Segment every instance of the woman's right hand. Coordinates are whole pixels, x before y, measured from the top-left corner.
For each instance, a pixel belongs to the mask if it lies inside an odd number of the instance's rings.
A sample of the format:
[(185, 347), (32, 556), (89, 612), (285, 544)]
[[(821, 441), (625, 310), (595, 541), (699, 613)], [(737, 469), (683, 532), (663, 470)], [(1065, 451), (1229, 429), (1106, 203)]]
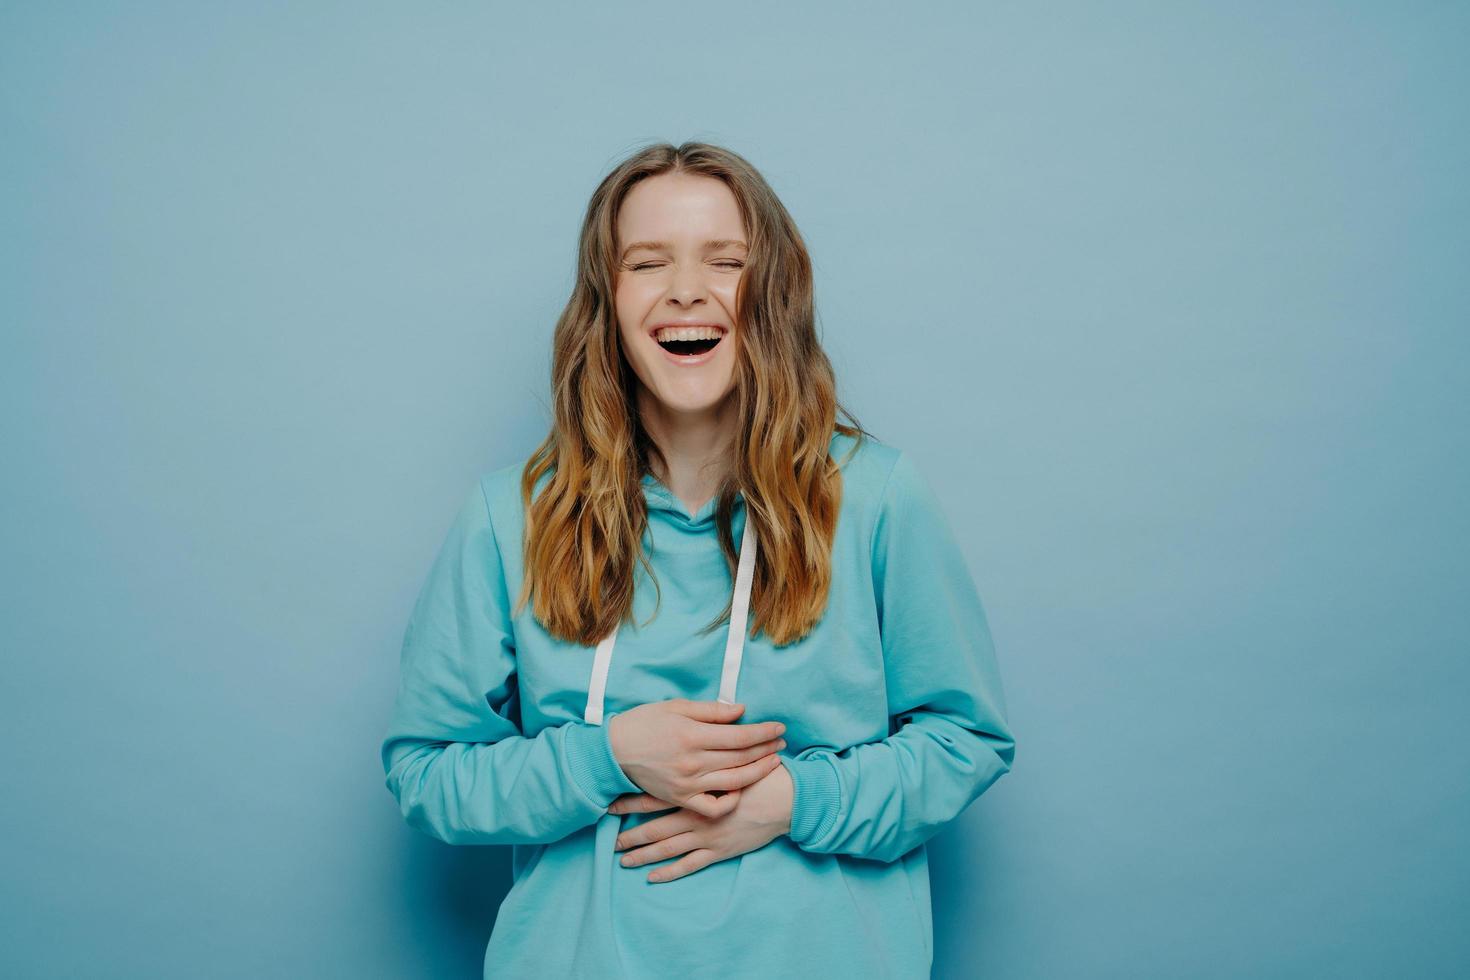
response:
[[(611, 717), (608, 734), (615, 760), (629, 778), (650, 795), (709, 817), (721, 816), (734, 808), (740, 788), (753, 784), (781, 764), (777, 753), (784, 745), (784, 724), (773, 721), (738, 725), (730, 724), (744, 712), (744, 705), (681, 698), (639, 705)], [(726, 791), (723, 796), (712, 795), (712, 791)]]

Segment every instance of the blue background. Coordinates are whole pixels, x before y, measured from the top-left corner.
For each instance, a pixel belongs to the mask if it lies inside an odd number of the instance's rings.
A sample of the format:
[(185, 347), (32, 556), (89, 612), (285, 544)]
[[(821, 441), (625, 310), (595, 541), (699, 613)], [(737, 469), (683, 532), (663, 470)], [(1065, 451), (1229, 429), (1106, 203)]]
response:
[(1470, 7), (1455, 3), (758, 4), (4, 4), (0, 9), (0, 428), (4, 435), (1, 732), (5, 746), (0, 974), (18, 977), (474, 977), (509, 873), (507, 849), (445, 847), (402, 824), (377, 761), (409, 607), (460, 498), (478, 473), (528, 454), (546, 429), (550, 330), (569, 292), (578, 224), (589, 193), (613, 163), (648, 141), (703, 139), (730, 146), (763, 170), (804, 231), (816, 263), (820, 325), (847, 403), (880, 437), (912, 452), (947, 506), (991, 615), (1018, 744), (1015, 769), (932, 843), (937, 977), (1448, 976), (1470, 972), (1470, 755), (1466, 748), (1470, 618), (1470, 340)]

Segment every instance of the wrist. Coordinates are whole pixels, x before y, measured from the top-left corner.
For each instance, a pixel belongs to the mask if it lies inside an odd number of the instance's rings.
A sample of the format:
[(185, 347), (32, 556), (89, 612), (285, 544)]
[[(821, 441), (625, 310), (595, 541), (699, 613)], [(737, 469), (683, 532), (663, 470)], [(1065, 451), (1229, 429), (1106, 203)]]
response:
[(841, 785), (835, 768), (829, 757), (822, 755), (813, 755), (806, 758), (781, 759), (792, 781), (793, 797), (788, 836), (801, 847), (819, 839), (829, 831), (836, 822), (841, 803)]
[(789, 771), (784, 765), (778, 765), (771, 773), (780, 789), (777, 799), (777, 831), (779, 835), (789, 836), (791, 828), (791, 818), (793, 813), (795, 794), (795, 787)]
[(563, 745), (566, 753), (567, 764), (573, 778), (587, 795), (604, 808), (621, 794), (641, 791), (622, 768), (613, 750), (609, 724), (595, 725), (577, 721), (567, 724)]

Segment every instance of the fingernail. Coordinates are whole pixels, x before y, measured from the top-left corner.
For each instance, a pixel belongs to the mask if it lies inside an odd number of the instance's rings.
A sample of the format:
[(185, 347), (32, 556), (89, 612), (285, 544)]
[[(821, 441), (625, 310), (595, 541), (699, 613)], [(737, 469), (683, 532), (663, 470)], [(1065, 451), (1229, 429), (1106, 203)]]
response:
[(778, 750), (786, 747), (787, 742), (783, 739), (784, 740), (779, 740), (776, 747)]

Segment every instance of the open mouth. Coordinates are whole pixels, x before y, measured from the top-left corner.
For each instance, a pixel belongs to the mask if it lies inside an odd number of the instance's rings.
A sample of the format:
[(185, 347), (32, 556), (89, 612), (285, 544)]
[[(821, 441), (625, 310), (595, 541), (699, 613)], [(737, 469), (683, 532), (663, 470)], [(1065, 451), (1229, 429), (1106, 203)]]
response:
[(720, 338), (683, 341), (679, 340), (663, 341), (658, 342), (663, 348), (677, 355), (697, 355), (705, 353), (713, 349), (720, 342)]
[(705, 354), (714, 349), (723, 339), (725, 332), (721, 331), (718, 336), (693, 339), (658, 339), (657, 341), (663, 349), (677, 356), (697, 356)]

